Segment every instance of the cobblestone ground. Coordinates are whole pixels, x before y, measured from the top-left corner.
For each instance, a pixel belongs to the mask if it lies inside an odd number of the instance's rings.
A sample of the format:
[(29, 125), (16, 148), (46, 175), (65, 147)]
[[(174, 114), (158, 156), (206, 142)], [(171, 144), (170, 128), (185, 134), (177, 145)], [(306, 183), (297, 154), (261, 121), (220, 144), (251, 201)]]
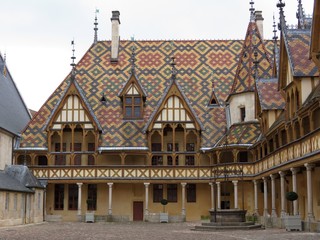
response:
[(287, 232), (282, 229), (253, 230), (204, 232), (192, 231), (191, 229), (200, 223), (164, 223), (160, 224), (139, 222), (129, 223), (82, 223), (60, 222), (58, 223), (46, 223), (23, 226), (5, 227), (0, 227), (0, 240), (14, 239), (33, 240), (80, 240), (100, 239), (115, 240), (123, 239), (142, 240), (165, 240), (195, 240), (231, 240), (240, 239), (253, 240), (266, 239), (295, 240), (302, 239), (307, 240), (320, 239), (320, 233), (300, 232)]

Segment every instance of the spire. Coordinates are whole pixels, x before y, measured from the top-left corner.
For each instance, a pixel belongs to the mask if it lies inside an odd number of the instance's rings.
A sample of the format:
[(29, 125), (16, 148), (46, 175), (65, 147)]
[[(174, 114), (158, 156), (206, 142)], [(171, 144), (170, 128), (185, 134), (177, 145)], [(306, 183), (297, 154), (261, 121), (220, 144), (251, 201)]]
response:
[(176, 65), (175, 61), (175, 57), (173, 56), (171, 57), (172, 61), (170, 65), (172, 66), (172, 80), (175, 81), (176, 77), (176, 70), (175, 65)]
[(296, 15), (296, 16), (298, 20), (298, 29), (304, 29), (305, 27), (305, 16), (302, 5), (301, 0), (298, 0), (298, 9)]
[(249, 10), (250, 10), (250, 22), (254, 22), (255, 20), (255, 12), (254, 14), (255, 9), (253, 5), (254, 5), (254, 2), (252, 1), (250, 1), (250, 4), (251, 6)]
[(278, 28), (281, 32), (282, 31), (286, 29), (286, 24), (283, 8), (285, 7), (285, 3), (283, 2), (281, 1), (283, 0), (279, 0), (279, 1), (276, 6), (279, 8), (279, 18), (280, 20), (278, 24)]
[(99, 9), (96, 9), (95, 14), (94, 30), (94, 44), (96, 44), (98, 40), (98, 29), (97, 14), (99, 13)]
[(135, 72), (135, 60), (136, 62), (135, 55), (135, 46), (132, 46), (131, 51), (132, 49), (131, 60), (131, 73), (134, 74)]
[(75, 56), (75, 45), (74, 40), (71, 41), (72, 49), (72, 55), (71, 60), (72, 58), (72, 63), (70, 65), (72, 66), (71, 79), (74, 80), (75, 76), (75, 64), (76, 66), (75, 61), (76, 57)]

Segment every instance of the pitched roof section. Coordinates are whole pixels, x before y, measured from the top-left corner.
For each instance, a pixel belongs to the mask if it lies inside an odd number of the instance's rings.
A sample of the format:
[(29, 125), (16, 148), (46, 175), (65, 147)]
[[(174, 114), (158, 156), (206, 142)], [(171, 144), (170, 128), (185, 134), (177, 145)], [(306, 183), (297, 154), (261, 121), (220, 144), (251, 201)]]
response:
[(283, 97), (279, 91), (278, 90), (278, 79), (274, 78), (271, 79), (258, 79), (256, 82), (256, 86), (259, 98), (260, 105), (262, 110), (285, 109), (285, 102)]
[[(110, 53), (111, 45), (110, 41), (100, 41), (96, 44), (91, 46), (77, 65), (77, 82), (81, 88), (86, 99), (103, 130), (98, 147), (125, 147), (146, 148), (147, 140), (143, 130), (153, 112), (159, 106), (165, 90), (168, 86), (171, 75), (170, 59), (172, 52), (171, 41), (120, 41), (119, 61), (115, 63), (110, 63)], [(221, 104), (227, 99), (233, 81), (243, 41), (237, 40), (212, 40), (196, 41), (175, 41), (175, 51), (177, 75), (176, 80), (198, 119), (204, 129), (201, 135), (202, 147), (212, 147), (219, 138), (223, 135), (226, 124), (224, 107), (211, 108), (207, 108), (212, 92), (211, 84), (212, 80), (211, 72), (215, 72), (215, 93)], [(124, 120), (121, 105), (121, 101), (118, 94), (130, 75), (131, 63), (130, 65), (131, 48), (134, 44), (136, 48), (136, 70), (141, 84), (147, 95), (144, 111), (144, 116), (142, 120), (132, 121)], [(43, 130), (43, 126), (68, 86), (68, 78), (66, 78), (44, 104), (23, 133), (20, 147), (46, 147), (46, 134)], [(267, 50), (272, 54), (273, 41), (267, 41)], [(102, 93), (106, 94), (107, 104), (101, 104), (100, 100)]]
[(312, 76), (319, 76), (318, 69), (313, 61), (309, 58), (311, 38), (311, 34), (310, 29), (305, 30), (299, 29), (288, 29), (285, 31), (283, 31), (284, 40), (288, 55), (291, 68), (293, 72), (293, 76), (301, 77)]
[(31, 115), (24, 102), (15, 83), (14, 82), (2, 56), (0, 55), (0, 114), (0, 128), (5, 130), (11, 133), (16, 135), (20, 134), (31, 119)]
[(237, 145), (241, 147), (242, 146), (249, 147), (255, 143), (258, 140), (261, 133), (260, 128), (260, 123), (256, 121), (251, 121), (253, 122), (245, 122), (234, 124), (233, 124), (227, 132), (219, 141), (216, 145), (215, 147), (235, 146)]
[[(263, 78), (268, 78), (272, 77), (272, 66), (269, 54), (262, 39), (256, 24), (254, 21), (251, 21), (248, 26), (246, 36), (242, 48), (234, 80), (230, 94), (236, 94), (250, 91), (254, 91), (255, 79), (256, 71), (254, 63), (256, 60), (258, 63), (258, 77)], [(255, 53), (257, 54), (255, 57)]]

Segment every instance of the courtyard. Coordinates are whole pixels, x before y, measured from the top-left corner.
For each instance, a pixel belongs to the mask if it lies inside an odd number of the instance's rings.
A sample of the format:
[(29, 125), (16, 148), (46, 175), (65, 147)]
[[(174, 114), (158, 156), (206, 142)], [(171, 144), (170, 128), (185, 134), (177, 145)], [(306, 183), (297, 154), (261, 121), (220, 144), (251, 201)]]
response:
[(307, 240), (316, 239), (320, 239), (320, 233), (300, 232), (288, 232), (283, 229), (275, 229), (240, 231), (227, 231), (205, 232), (192, 231), (195, 225), (199, 225), (200, 223), (191, 222), (181, 223), (164, 223), (160, 224), (154, 223), (137, 222), (119, 223), (89, 223), (67, 222), (47, 222), (39, 224), (25, 225), (9, 227), (0, 227), (0, 240), (11, 240), (15, 239), (32, 240), (44, 239), (53, 240), (58, 239), (73, 240), (108, 239), (106, 240), (121, 239), (137, 239), (142, 240), (146, 239), (157, 240), (169, 239), (180, 240), (210, 240), (214, 239), (225, 240), (244, 239), (248, 240), (269, 239), (286, 239), (294, 240), (302, 239)]

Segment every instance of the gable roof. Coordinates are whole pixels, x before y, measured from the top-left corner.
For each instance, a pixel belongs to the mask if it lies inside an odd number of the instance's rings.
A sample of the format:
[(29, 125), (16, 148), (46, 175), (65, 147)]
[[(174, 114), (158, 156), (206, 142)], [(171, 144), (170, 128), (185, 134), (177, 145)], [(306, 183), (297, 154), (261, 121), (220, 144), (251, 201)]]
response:
[(256, 74), (256, 68), (255, 63), (257, 63), (257, 67), (258, 71), (257, 76), (263, 78), (268, 78), (272, 77), (272, 73), (273, 69), (270, 59), (269, 54), (262, 39), (255, 21), (250, 21), (247, 30), (245, 39), (242, 47), (242, 51), (240, 55), (236, 72), (230, 95), (236, 94), (244, 92), (250, 92), (254, 91)]
[[(110, 59), (111, 41), (100, 41), (96, 44), (92, 45), (75, 67), (77, 72), (76, 81), (82, 91), (84, 96), (102, 128), (102, 134), (99, 140), (99, 147), (111, 149), (121, 148), (132, 149), (146, 149), (147, 141), (144, 129), (152, 116), (161, 103), (165, 91), (170, 83), (171, 67), (172, 41), (120, 41), (119, 52), (119, 62), (111, 63)], [(212, 81), (211, 73), (215, 72), (215, 93), (221, 104), (225, 102), (234, 79), (240, 52), (244, 41), (238, 40), (196, 40), (192, 41), (175, 41), (175, 51), (177, 75), (177, 84), (203, 129), (201, 136), (201, 147), (212, 147), (223, 134), (226, 123), (224, 107), (208, 108), (208, 104), (212, 91), (211, 85)], [(46, 133), (43, 127), (63, 96), (69, 83), (68, 76), (47, 100), (30, 123), (23, 133), (20, 148), (46, 148)], [(130, 55), (133, 44), (136, 48), (136, 68), (140, 83), (147, 96), (144, 109), (143, 119), (137, 120), (129, 120), (123, 119), (121, 100), (118, 95), (131, 73)], [(272, 55), (273, 41), (266, 41), (266, 50)], [(100, 99), (103, 92), (107, 101), (106, 104), (101, 104)]]
[(7, 67), (3, 58), (0, 53), (0, 114), (0, 128), (5, 130), (15, 135), (19, 135), (30, 120), (31, 119), (31, 115), (25, 104), (17, 87)]
[(283, 97), (278, 89), (278, 79), (276, 78), (273, 78), (269, 79), (260, 79), (256, 80), (256, 86), (259, 99), (259, 102), (262, 110), (283, 109), (285, 108), (285, 102)]

